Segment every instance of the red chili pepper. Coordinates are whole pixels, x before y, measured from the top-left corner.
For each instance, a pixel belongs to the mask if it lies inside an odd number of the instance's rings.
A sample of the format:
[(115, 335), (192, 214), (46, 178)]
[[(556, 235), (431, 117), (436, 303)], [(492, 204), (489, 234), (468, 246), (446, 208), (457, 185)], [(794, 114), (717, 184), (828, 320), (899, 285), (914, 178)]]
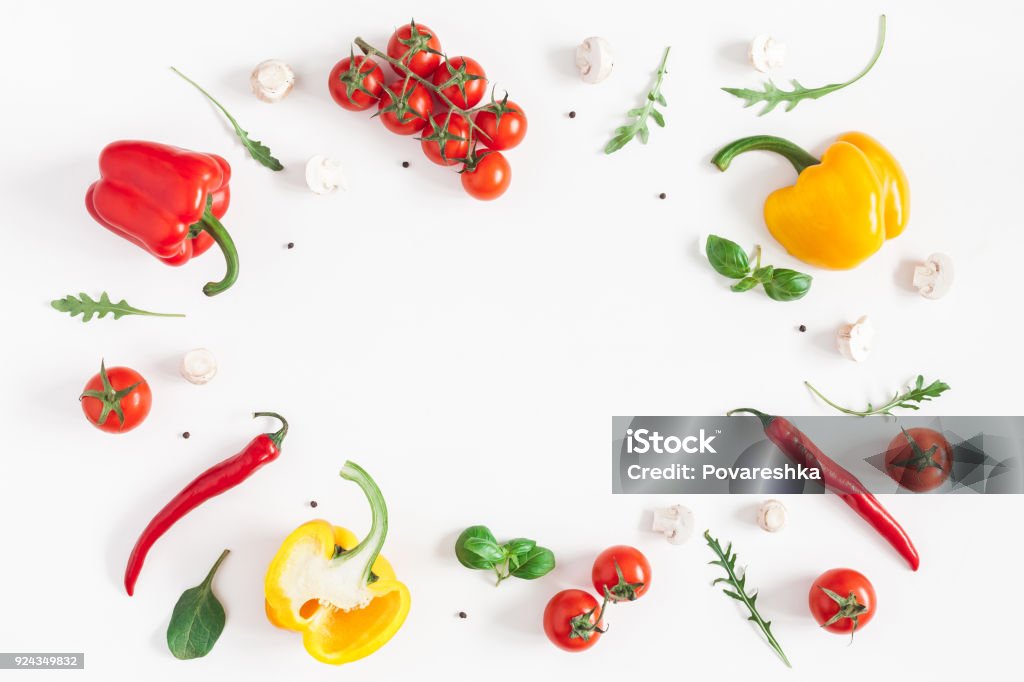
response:
[(126, 591), (131, 596), (148, 552), (155, 542), (180, 519), (204, 502), (240, 484), (264, 465), (275, 460), (279, 456), (281, 444), (288, 430), (288, 424), (284, 418), (273, 412), (258, 412), (253, 417), (264, 416), (274, 417), (282, 421), (282, 428), (275, 433), (258, 435), (239, 453), (211, 467), (192, 481), (158, 512), (139, 536), (127, 563), (124, 580)]
[(753, 414), (760, 419), (766, 435), (783, 453), (800, 465), (818, 470), (826, 488), (837, 495), (866, 521), (901, 554), (913, 570), (917, 570), (920, 563), (918, 552), (906, 532), (877, 499), (855, 476), (826, 455), (804, 434), (785, 418), (766, 414), (750, 408), (740, 408), (730, 411), (727, 415), (743, 412)]
[(231, 173), (229, 164), (220, 156), (195, 152), (153, 142), (125, 140), (113, 142), (104, 148), (99, 157), (100, 179), (91, 185), (86, 196), (86, 206), (91, 216), (109, 230), (145, 249), (169, 265), (181, 265), (206, 251), (215, 242), (221, 247), (227, 263), (227, 271), (223, 281), (207, 283), (203, 292), (211, 296), (226, 290), (235, 282), (238, 272), (238, 257), (233, 241), (219, 219), (225, 214), (230, 200), (229, 183)]

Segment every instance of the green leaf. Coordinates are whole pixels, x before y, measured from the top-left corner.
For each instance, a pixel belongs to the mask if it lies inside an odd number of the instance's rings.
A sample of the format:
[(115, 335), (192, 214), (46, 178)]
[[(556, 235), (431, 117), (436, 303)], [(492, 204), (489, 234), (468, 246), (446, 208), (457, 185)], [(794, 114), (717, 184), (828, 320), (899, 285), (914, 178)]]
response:
[(150, 312), (132, 307), (123, 299), (119, 302), (113, 303), (105, 291), (100, 294), (99, 300), (94, 300), (85, 293), (80, 293), (78, 298), (72, 295), (68, 295), (62, 299), (51, 300), (51, 305), (56, 311), (68, 313), (73, 317), (82, 314), (82, 323), (90, 321), (93, 317), (102, 318), (111, 313), (115, 320), (127, 315), (153, 316), (160, 317), (186, 317), (182, 314), (170, 314)]
[(464, 548), (477, 556), (482, 560), (493, 564), (501, 561), (506, 557), (500, 546), (494, 541), (483, 538), (470, 538), (464, 544)]
[(204, 657), (210, 652), (224, 629), (226, 618), (225, 611), (213, 592), (212, 587), (213, 577), (230, 550), (224, 550), (200, 585), (185, 591), (178, 600), (173, 610), (167, 632), (167, 641), (170, 651), (176, 658), (184, 660)]
[(247, 131), (242, 129), (234, 117), (211, 95), (194, 81), (175, 68), (171, 67), (176, 74), (191, 84), (222, 112), (229, 121), (242, 144), (249, 152), (252, 158), (264, 166), (274, 171), (280, 171), (284, 168), (278, 159), (272, 156), (270, 149), (259, 141), (251, 139)]
[(555, 568), (555, 555), (548, 549), (540, 546), (536, 546), (521, 558), (519, 566), (510, 572), (510, 575), (522, 579), (531, 580), (539, 578), (545, 575)]
[(709, 547), (720, 560), (713, 563), (724, 568), (727, 573), (726, 577), (717, 579), (711, 584), (715, 585), (722, 581), (734, 589), (723, 589), (723, 593), (730, 597), (743, 603), (751, 615), (747, 618), (756, 624), (765, 636), (769, 644), (788, 667), (792, 667), (778, 642), (771, 631), (771, 622), (764, 620), (757, 610), (755, 603), (758, 594), (747, 595), (744, 587), (745, 583), (745, 575), (741, 577), (737, 575), (734, 568), (737, 556), (732, 553), (732, 543), (723, 551), (718, 539), (710, 537), (710, 533), (707, 529), (703, 535)]
[(716, 235), (708, 235), (705, 249), (710, 265), (721, 275), (734, 279), (740, 279), (747, 276), (750, 272), (749, 260), (745, 251), (736, 243)]
[(774, 266), (767, 266), (756, 268), (752, 274), (752, 278), (756, 280), (756, 282), (763, 284), (769, 281), (773, 278), (775, 271)]
[(898, 392), (889, 402), (884, 405), (876, 407), (869, 403), (866, 410), (858, 411), (843, 407), (831, 401), (807, 381), (803, 382), (811, 391), (828, 405), (845, 414), (864, 417), (875, 415), (892, 415), (891, 410), (898, 408), (918, 410), (919, 406), (911, 403), (921, 403), (940, 396), (946, 391), (950, 390), (950, 386), (944, 382), (937, 380), (924, 387), (924, 375), (918, 375), (913, 385), (902, 394)]
[(745, 101), (744, 106), (749, 107), (759, 103), (764, 103), (764, 107), (758, 112), (759, 116), (767, 114), (780, 104), (785, 103), (785, 111), (790, 111), (801, 101), (807, 99), (813, 100), (842, 89), (858, 81), (870, 71), (878, 60), (885, 42), (886, 18), (883, 14), (879, 19), (879, 32), (875, 50), (867, 66), (853, 78), (843, 83), (835, 83), (815, 88), (806, 88), (795, 79), (791, 81), (792, 90), (783, 90), (770, 80), (765, 83), (761, 91), (743, 88), (721, 88), (726, 92)]
[(524, 555), (530, 552), (536, 546), (536, 542), (533, 540), (525, 538), (516, 538), (502, 545), (509, 555)]
[(774, 271), (774, 276), (768, 281), (764, 282), (764, 288), (767, 295), (774, 300), (781, 301), (791, 301), (801, 299), (809, 292), (812, 281), (812, 276), (792, 270), (779, 268)]
[(731, 290), (735, 292), (745, 292), (750, 290), (757, 286), (758, 282), (754, 277), (746, 277), (730, 287)]
[[(470, 569), (483, 570), (493, 569), (495, 565), (503, 559), (503, 554), (491, 531), (486, 526), (478, 525), (465, 529), (456, 540), (455, 549), (456, 556), (461, 564)], [(480, 554), (478, 550), (488, 551), (486, 547), (494, 547), (497, 551), (496, 559), (493, 552), (489, 553), (491, 558), (487, 558)]]
[(636, 119), (626, 126), (622, 126), (616, 129), (614, 137), (607, 144), (604, 149), (606, 154), (611, 154), (623, 147), (636, 137), (641, 143), (646, 144), (649, 137), (649, 129), (647, 125), (647, 119), (652, 118), (658, 126), (665, 127), (665, 120), (662, 113), (654, 109), (655, 102), (667, 107), (667, 103), (660, 91), (667, 71), (666, 67), (670, 46), (665, 50), (657, 72), (657, 77), (654, 87), (648, 92), (644, 106), (640, 108), (634, 108), (627, 111), (627, 116)]

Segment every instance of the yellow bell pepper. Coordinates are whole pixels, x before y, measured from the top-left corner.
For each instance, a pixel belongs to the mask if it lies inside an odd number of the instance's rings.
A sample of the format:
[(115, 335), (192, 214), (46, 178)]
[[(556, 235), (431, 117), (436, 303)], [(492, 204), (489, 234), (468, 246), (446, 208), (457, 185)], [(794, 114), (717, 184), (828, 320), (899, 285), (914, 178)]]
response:
[(347, 461), (341, 472), (342, 478), (357, 483), (365, 494), (372, 511), (371, 530), (361, 542), (349, 531), (323, 520), (316, 520), (303, 524), (287, 537), (271, 562), (265, 578), (265, 606), (268, 619), (276, 626), (302, 633), (306, 650), (319, 661), (337, 665), (354, 661), (371, 654), (388, 642), (404, 623), (410, 607), (410, 596), (407, 587), (397, 580), (391, 564), (379, 554), (386, 538), (388, 523), (387, 508), (380, 490), (370, 476), (356, 464)]
[(788, 140), (771, 136), (756, 136), (740, 139), (721, 149), (711, 160), (723, 172), (736, 156), (747, 151), (764, 150), (779, 153), (791, 163), (799, 175), (794, 186), (779, 189), (770, 194), (764, 205), (764, 218), (770, 232), (794, 257), (809, 264), (829, 269), (847, 269), (855, 267), (877, 251), (885, 241), (901, 234), (909, 218), (909, 187), (905, 174), (897, 161), (880, 143), (864, 133), (852, 132), (843, 135), (825, 151), (820, 161)]

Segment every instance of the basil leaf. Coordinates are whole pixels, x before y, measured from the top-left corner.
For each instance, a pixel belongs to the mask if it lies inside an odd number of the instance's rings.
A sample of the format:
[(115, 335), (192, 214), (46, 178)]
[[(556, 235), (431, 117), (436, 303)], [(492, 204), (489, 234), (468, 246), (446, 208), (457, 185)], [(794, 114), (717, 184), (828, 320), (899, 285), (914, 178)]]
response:
[(731, 290), (735, 292), (743, 292), (748, 291), (757, 286), (758, 282), (754, 277), (746, 277), (730, 287)]
[(525, 555), (536, 546), (536, 542), (533, 540), (525, 538), (516, 538), (505, 543), (504, 547), (510, 555)]
[(759, 283), (763, 284), (771, 280), (774, 274), (774, 267), (769, 265), (770, 266), (765, 266), (755, 269), (751, 276)]
[(173, 610), (167, 632), (167, 643), (172, 654), (178, 659), (185, 660), (206, 656), (212, 649), (224, 629), (226, 618), (225, 611), (213, 592), (212, 587), (213, 577), (229, 552), (226, 548), (217, 560), (202, 583), (185, 591), (178, 600)]
[(727, 239), (710, 234), (706, 243), (706, 254), (710, 264), (721, 275), (735, 279), (740, 279), (746, 277), (750, 271), (749, 261), (746, 252), (737, 244)]
[(764, 288), (767, 295), (774, 300), (781, 301), (791, 301), (801, 299), (808, 293), (813, 278), (809, 275), (789, 269), (780, 268), (775, 270), (773, 278), (769, 281), (764, 283)]
[[(491, 531), (486, 526), (478, 525), (465, 529), (456, 540), (455, 549), (456, 556), (461, 564), (469, 569), (487, 570), (492, 569), (494, 565), (502, 560), (503, 555)], [(473, 547), (469, 546), (472, 541), (482, 541), (483, 547), (492, 547), (497, 550), (497, 558), (486, 558), (481, 553), (481, 543), (472, 543)], [(490, 551), (490, 556), (495, 557), (494, 553)]]
[(553, 553), (548, 549), (540, 546), (536, 546), (524, 557), (520, 556), (520, 565), (509, 573), (510, 575), (521, 579), (531, 580), (542, 577), (555, 568), (555, 558)]
[(505, 555), (501, 548), (496, 542), (483, 538), (470, 538), (463, 544), (466, 550), (476, 555), (485, 561), (493, 563), (498, 563), (504, 559)]

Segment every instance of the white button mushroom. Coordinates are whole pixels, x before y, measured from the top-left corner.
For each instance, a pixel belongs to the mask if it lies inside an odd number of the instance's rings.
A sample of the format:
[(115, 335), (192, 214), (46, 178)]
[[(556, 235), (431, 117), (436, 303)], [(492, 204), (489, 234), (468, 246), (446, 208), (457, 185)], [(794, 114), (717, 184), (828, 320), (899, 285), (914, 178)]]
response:
[(319, 154), (310, 158), (306, 165), (305, 172), (306, 183), (311, 190), (318, 194), (327, 194), (338, 188), (345, 190), (349, 187), (342, 167), (340, 163)]
[(652, 531), (663, 533), (669, 543), (677, 545), (685, 542), (692, 536), (695, 525), (695, 519), (692, 511), (681, 505), (675, 505), (665, 508), (654, 509)]
[(198, 385), (202, 385), (213, 379), (217, 372), (217, 364), (215, 356), (208, 350), (204, 348), (190, 350), (183, 358), (180, 367), (180, 373), (188, 382)]
[(277, 59), (270, 59), (259, 63), (252, 72), (250, 79), (252, 89), (257, 98), (268, 103), (275, 103), (280, 101), (289, 94), (295, 84), (295, 73), (287, 63)]
[(757, 514), (757, 524), (764, 530), (770, 532), (776, 532), (783, 528), (787, 520), (787, 509), (780, 500), (770, 499), (762, 503), (759, 508)]
[(614, 54), (610, 44), (605, 39), (598, 37), (588, 37), (576, 48), (575, 61), (581, 77), (584, 82), (592, 84), (598, 83), (606, 79), (611, 73), (614, 63)]
[(873, 325), (867, 316), (863, 316), (854, 323), (841, 326), (837, 333), (837, 346), (840, 353), (848, 359), (859, 362), (867, 357), (874, 343), (875, 331)]
[(951, 287), (954, 277), (953, 263), (950, 257), (941, 253), (934, 253), (929, 256), (925, 263), (915, 267), (913, 277), (913, 285), (923, 297), (937, 299), (943, 297)]
[(770, 35), (758, 35), (751, 43), (748, 53), (749, 61), (756, 70), (763, 73), (768, 73), (771, 69), (783, 66), (786, 54), (786, 46), (774, 40)]

